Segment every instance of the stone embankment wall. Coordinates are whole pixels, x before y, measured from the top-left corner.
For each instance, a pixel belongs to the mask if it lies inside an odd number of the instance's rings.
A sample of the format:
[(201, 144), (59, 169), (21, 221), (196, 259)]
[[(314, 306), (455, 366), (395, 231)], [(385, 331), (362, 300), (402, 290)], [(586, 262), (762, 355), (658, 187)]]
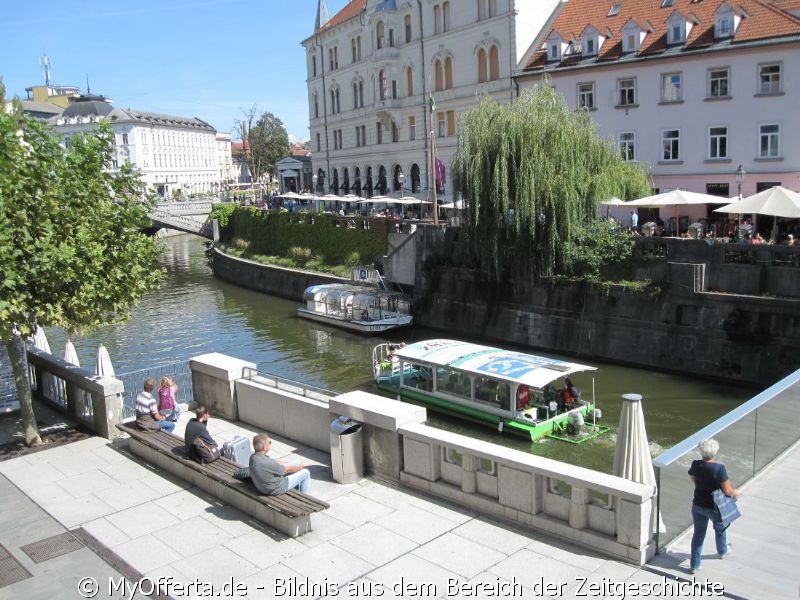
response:
[(330, 283), (346, 283), (350, 281), (341, 278), (328, 275), (265, 265), (244, 259), (234, 257), (227, 255), (215, 248), (212, 252), (212, 268), (215, 276), (229, 282), (246, 288), (295, 301), (301, 302), (304, 289), (311, 285)]
[(415, 322), (425, 326), (575, 356), (759, 386), (769, 385), (796, 369), (800, 361), (800, 300), (754, 297), (692, 290), (694, 265), (669, 265), (674, 286), (654, 292), (631, 292), (620, 286), (603, 289), (586, 285), (535, 285), (529, 282), (515, 282), (504, 286), (486, 285), (474, 271), (440, 267), (427, 278), (423, 297), (415, 304)]

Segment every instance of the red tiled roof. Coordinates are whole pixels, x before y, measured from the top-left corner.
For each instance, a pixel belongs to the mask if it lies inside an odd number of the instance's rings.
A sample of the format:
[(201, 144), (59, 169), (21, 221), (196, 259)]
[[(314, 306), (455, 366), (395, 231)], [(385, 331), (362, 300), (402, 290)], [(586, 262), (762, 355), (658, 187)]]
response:
[(325, 24), (319, 28), (318, 32), (324, 31), (348, 20), (358, 15), (363, 10), (366, 8), (367, 0), (352, 0), (346, 5)]
[[(662, 0), (569, 0), (552, 25), (545, 38), (555, 31), (566, 41), (580, 38), (586, 27), (591, 25), (604, 36), (610, 32), (612, 37), (606, 39), (597, 57), (598, 61), (616, 60), (621, 54), (621, 29), (631, 19), (646, 31), (652, 23), (653, 30), (645, 36), (639, 51), (640, 56), (660, 53), (666, 50), (667, 19), (676, 11), (680, 12), (693, 26), (683, 47), (687, 49), (697, 49), (712, 46), (714, 39), (715, 12), (726, 0), (673, 0), (672, 6), (661, 8)], [(773, 38), (800, 34), (800, 19), (784, 11), (800, 4), (800, 0), (738, 0), (728, 3), (742, 19), (733, 39), (733, 43)], [(539, 70), (547, 64), (546, 50), (542, 49), (534, 52), (524, 70)], [(621, 4), (619, 12), (614, 16), (607, 16), (613, 4)]]

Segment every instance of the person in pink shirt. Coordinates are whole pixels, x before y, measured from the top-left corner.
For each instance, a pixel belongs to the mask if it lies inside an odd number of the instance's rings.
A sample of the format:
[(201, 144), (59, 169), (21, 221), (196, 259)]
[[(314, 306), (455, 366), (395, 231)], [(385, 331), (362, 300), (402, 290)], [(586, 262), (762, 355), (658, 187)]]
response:
[(180, 408), (177, 403), (177, 397), (178, 387), (171, 378), (167, 376), (163, 376), (160, 381), (159, 398), (159, 411), (163, 416), (172, 421), (177, 421), (180, 414)]

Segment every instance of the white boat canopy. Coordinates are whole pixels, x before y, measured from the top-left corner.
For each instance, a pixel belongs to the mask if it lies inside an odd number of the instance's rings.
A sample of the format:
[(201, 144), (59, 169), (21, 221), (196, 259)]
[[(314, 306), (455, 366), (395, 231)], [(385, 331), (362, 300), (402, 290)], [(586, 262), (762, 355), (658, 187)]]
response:
[(416, 364), (445, 367), (473, 374), (525, 385), (539, 389), (559, 378), (578, 372), (596, 370), (594, 367), (538, 356), (453, 340), (438, 339), (413, 343), (394, 350), (395, 356)]

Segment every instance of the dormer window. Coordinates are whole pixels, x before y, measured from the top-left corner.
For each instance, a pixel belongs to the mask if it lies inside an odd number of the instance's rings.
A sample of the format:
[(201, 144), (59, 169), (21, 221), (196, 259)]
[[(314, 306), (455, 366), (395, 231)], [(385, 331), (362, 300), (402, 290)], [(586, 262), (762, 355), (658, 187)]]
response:
[(616, 16), (619, 14), (622, 7), (622, 3), (614, 3), (611, 7), (607, 15), (609, 17)]
[(582, 44), (582, 52), (583, 56), (594, 56), (598, 54), (600, 41), (598, 31), (593, 27), (589, 26), (583, 31), (581, 40)]
[(549, 39), (547, 43), (548, 61), (557, 61), (561, 60), (563, 51), (563, 43), (560, 36), (554, 33)]
[[(669, 17), (667, 24), (668, 31), (667, 40), (668, 45), (681, 44), (686, 41), (688, 32), (687, 29), (687, 20), (680, 12), (676, 11)], [(688, 25), (689, 31), (691, 30), (691, 24)]]
[(633, 20), (629, 20), (622, 28), (622, 42), (623, 46), (622, 50), (627, 53), (632, 52), (636, 52), (639, 50), (643, 34), (642, 30), (638, 24)]
[(737, 25), (741, 17), (738, 18), (731, 6), (727, 4), (722, 4), (718, 9), (715, 15), (715, 30), (714, 34), (716, 39), (723, 39), (733, 37)]

